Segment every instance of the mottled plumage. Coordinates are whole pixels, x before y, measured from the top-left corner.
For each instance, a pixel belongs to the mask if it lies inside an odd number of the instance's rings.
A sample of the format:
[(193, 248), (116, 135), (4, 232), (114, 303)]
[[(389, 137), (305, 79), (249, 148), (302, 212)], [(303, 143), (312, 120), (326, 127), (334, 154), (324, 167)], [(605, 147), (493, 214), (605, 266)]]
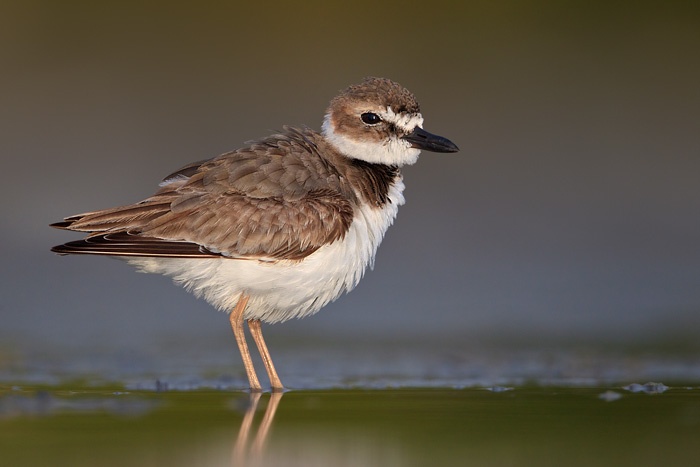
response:
[[(378, 207), (388, 202), (389, 186), (399, 174), (397, 167), (348, 159), (324, 143), (322, 136), (312, 130), (286, 127), (284, 132), (253, 143), (248, 147), (188, 166), (165, 178), (160, 189), (155, 195), (137, 204), (72, 216), (52, 226), (64, 229), (87, 232), (92, 236), (83, 242), (73, 242), (54, 248), (57, 253), (111, 254), (116, 255), (145, 255), (150, 247), (154, 256), (195, 256), (198, 250), (201, 256), (211, 257), (217, 254), (231, 258), (275, 260), (301, 260), (322, 246), (343, 238), (352, 221), (354, 206), (363, 201)], [(99, 235), (100, 243), (93, 240)]]

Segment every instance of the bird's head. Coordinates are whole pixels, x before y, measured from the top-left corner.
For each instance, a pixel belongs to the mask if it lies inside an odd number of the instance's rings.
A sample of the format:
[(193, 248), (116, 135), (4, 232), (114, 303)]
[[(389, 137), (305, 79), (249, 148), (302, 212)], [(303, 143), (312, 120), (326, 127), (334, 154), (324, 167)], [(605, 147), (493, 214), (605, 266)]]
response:
[(423, 118), (420, 112), (420, 107), (413, 94), (397, 83), (385, 78), (367, 78), (359, 85), (352, 85), (332, 100), (325, 116), (322, 132), (326, 140), (346, 157), (363, 160), (367, 162), (398, 166), (415, 163), (422, 149), (435, 152), (456, 152), (459, 148), (448, 139), (423, 130)]

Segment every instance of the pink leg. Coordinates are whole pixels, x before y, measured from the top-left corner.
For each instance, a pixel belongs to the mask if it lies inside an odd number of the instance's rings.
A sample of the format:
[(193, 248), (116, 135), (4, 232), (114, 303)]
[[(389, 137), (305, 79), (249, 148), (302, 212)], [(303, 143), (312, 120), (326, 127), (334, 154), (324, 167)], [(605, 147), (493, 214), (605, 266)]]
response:
[(261, 328), (261, 321), (258, 319), (249, 319), (248, 324), (251, 334), (257, 346), (267, 371), (273, 392), (278, 391), (283, 391), (284, 388), (277, 374), (266, 345), (263, 338)]
[(232, 328), (234, 334), (239, 348), (250, 385), (250, 390), (258, 392), (262, 390), (254, 368), (245, 337), (243, 323), (244, 323), (243, 314), (249, 299), (248, 296), (242, 295), (234, 309), (230, 314), (230, 320)]

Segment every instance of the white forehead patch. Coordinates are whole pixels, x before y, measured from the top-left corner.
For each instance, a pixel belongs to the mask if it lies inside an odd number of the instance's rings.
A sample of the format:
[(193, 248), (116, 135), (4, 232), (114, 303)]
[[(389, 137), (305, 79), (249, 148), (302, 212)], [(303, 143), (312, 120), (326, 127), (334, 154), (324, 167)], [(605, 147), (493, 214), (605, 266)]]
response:
[(403, 113), (396, 114), (389, 105), (385, 111), (380, 111), (378, 113), (382, 119), (391, 123), (400, 128), (408, 133), (412, 132), (417, 127), (422, 128), (424, 119), (420, 113), (415, 114)]

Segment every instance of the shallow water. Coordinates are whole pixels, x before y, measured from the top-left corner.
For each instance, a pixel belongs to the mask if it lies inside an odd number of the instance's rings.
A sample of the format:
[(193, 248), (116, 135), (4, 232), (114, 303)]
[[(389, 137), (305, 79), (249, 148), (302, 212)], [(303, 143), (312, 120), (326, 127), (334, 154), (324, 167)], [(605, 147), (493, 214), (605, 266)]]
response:
[(154, 342), (152, 346), (78, 346), (70, 348), (36, 344), (28, 348), (7, 348), (0, 352), (0, 449), (2, 465), (298, 465), (302, 466), (482, 465), (694, 465), (700, 455), (700, 360), (696, 342), (679, 340), (612, 344), (576, 342), (477, 342), (472, 340), (352, 341), (272, 338), (271, 349), (282, 380), (291, 390), (282, 394), (252, 395), (245, 391), (247, 379), (230, 339), (208, 340), (205, 347), (186, 340)]
[(700, 451), (700, 387), (651, 387), (653, 394), (617, 387), (524, 387), (502, 388), (292, 391), (281, 394), (254, 395), (233, 391), (137, 391), (116, 387), (96, 388), (76, 384), (59, 387), (0, 387), (0, 447), (4, 465), (286, 465), (323, 466), (383, 465), (693, 465)]
[[(294, 390), (377, 389), (414, 387), (460, 389), (473, 387), (538, 385), (547, 386), (603, 387), (657, 381), (672, 385), (700, 380), (700, 349), (697, 342), (678, 339), (628, 343), (553, 341), (479, 341), (463, 338), (432, 341), (425, 337), (408, 340), (369, 339), (361, 340), (325, 340), (317, 336), (294, 339), (275, 334), (268, 341), (274, 362), (285, 386)], [(0, 384), (16, 385), (28, 384), (54, 386), (64, 384), (115, 385), (131, 390), (155, 390), (157, 381), (170, 390), (244, 390), (247, 386), (247, 380), (232, 336), (226, 335), (221, 339), (174, 339), (116, 346), (79, 342), (73, 347), (36, 343), (27, 347), (0, 347)], [(257, 352), (252, 352), (263, 385), (267, 383)]]

